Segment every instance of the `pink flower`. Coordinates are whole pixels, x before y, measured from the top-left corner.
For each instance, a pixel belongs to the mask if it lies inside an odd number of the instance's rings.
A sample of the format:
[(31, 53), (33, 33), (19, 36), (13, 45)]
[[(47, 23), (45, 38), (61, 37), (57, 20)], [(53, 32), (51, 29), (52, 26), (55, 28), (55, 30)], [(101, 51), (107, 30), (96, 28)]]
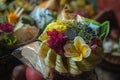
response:
[(8, 23), (3, 23), (5, 24), (0, 24), (0, 30), (4, 31), (2, 32), (8, 32), (6, 33), (13, 31), (13, 26), (12, 25)]
[(60, 54), (64, 53), (64, 49), (63, 48), (66, 43), (67, 39), (67, 35), (66, 37), (62, 32), (59, 32), (54, 29), (53, 31), (48, 31), (47, 34), (49, 37), (48, 41), (46, 42), (48, 42), (48, 46), (56, 51), (56, 53)]
[(95, 53), (98, 46), (99, 45), (95, 44), (91, 46), (91, 49), (93, 53)]
[(91, 47), (92, 52), (95, 53), (99, 45), (100, 41), (99, 39), (95, 39), (92, 44)]

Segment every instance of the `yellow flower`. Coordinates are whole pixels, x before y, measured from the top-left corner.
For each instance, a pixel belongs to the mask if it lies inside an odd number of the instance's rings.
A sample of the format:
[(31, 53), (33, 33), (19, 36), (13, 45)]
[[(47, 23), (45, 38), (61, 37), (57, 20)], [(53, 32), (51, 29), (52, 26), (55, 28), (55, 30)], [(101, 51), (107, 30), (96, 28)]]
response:
[(43, 33), (39, 38), (41, 41), (48, 39), (50, 37), (47, 35), (47, 31), (51, 31), (55, 29), (56, 31), (61, 32), (65, 32), (65, 31), (67, 28), (68, 27), (64, 24), (63, 23), (61, 20), (58, 20), (58, 21), (50, 23), (46, 28)]
[(18, 18), (18, 16), (14, 13), (10, 13), (8, 16), (8, 22), (11, 23), (15, 23)]
[(46, 31), (52, 31), (54, 29), (60, 32), (63, 32), (68, 28), (64, 25), (63, 25), (61, 21), (55, 21), (57, 22), (53, 22), (46, 27)]
[(46, 32), (46, 30), (39, 36), (39, 40), (43, 41), (49, 39), (49, 37)]
[(65, 45), (64, 47), (65, 51), (65, 55), (66, 57), (70, 57), (72, 60), (76, 61), (80, 61), (84, 58), (83, 57), (85, 58), (89, 56), (91, 52), (91, 49), (90, 48), (80, 36), (76, 36), (78, 37), (75, 37), (74, 42), (74, 44), (70, 44), (70, 43)]

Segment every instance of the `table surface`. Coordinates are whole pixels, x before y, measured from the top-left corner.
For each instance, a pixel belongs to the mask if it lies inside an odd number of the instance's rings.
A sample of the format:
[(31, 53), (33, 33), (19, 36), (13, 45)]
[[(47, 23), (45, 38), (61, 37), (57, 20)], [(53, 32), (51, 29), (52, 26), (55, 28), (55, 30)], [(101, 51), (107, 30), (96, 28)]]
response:
[(120, 80), (120, 72), (118, 71), (119, 72), (114, 71), (110, 71), (102, 69), (98, 67), (97, 66), (96, 71), (98, 75), (98, 80)]

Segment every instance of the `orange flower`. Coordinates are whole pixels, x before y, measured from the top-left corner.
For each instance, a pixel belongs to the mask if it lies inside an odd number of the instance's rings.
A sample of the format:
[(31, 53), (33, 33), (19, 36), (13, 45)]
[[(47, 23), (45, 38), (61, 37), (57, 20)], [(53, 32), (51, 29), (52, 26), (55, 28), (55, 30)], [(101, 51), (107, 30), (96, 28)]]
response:
[(8, 16), (8, 22), (11, 23), (15, 23), (16, 22), (18, 18), (17, 14), (13, 13), (10, 13)]

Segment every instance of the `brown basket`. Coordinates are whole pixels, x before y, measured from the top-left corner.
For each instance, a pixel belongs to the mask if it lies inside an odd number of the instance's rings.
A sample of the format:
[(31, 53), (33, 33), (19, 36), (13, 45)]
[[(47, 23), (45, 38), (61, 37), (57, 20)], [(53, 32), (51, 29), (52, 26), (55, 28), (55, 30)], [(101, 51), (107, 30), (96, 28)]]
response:
[(10, 60), (14, 58), (13, 57), (11, 54), (14, 50), (18, 48), (33, 42), (36, 41), (41, 33), (41, 30), (39, 30), (38, 34), (35, 36), (30, 40), (23, 43), (13, 45), (9, 45), (1, 43), (0, 44), (0, 50), (4, 51), (3, 52), (2, 54), (4, 55), (0, 55), (0, 63), (5, 63)]
[(41, 34), (41, 30), (39, 30), (37, 35), (35, 36), (31, 39), (25, 42), (17, 44), (11, 45), (6, 44), (2, 43), (0, 43), (0, 47), (5, 48), (7, 50), (14, 50), (22, 46), (26, 45), (35, 41), (36, 41), (36, 40), (39, 36)]

